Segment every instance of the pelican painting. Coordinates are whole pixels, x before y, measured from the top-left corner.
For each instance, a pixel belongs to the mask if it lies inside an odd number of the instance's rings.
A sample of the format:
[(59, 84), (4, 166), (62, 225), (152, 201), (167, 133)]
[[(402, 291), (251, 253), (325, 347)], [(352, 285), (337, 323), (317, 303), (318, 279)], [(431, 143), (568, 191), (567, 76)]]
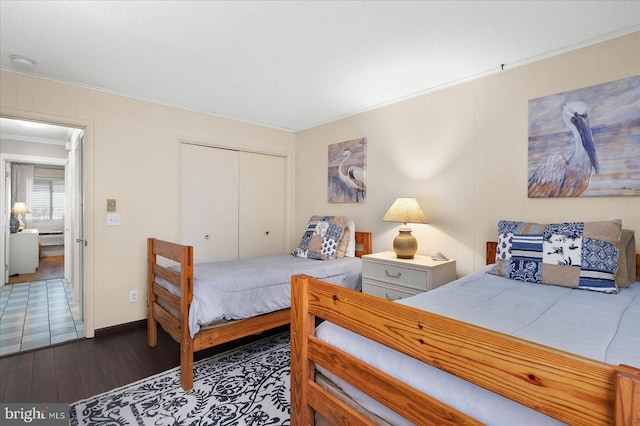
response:
[(336, 144), (329, 145), (328, 192), (328, 201), (336, 203), (339, 202), (353, 202), (360, 203), (365, 201), (366, 197), (366, 138), (362, 138)]
[(528, 197), (575, 197), (581, 195), (589, 185), (592, 173), (599, 173), (599, 166), (593, 136), (588, 117), (588, 107), (583, 101), (576, 101), (565, 104), (562, 110), (562, 121), (571, 131), (574, 143), (572, 152), (552, 152), (534, 172), (530, 177), (528, 183)]
[(599, 196), (640, 196), (640, 91), (640, 75), (531, 99), (528, 103), (528, 198), (584, 197)]

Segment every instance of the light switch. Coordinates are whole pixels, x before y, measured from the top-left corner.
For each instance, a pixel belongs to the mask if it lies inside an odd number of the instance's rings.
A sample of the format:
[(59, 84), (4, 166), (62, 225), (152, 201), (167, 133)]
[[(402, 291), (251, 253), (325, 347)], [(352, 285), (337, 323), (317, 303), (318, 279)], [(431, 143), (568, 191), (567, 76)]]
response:
[(110, 212), (115, 212), (116, 210), (116, 200), (114, 199), (107, 199), (107, 211)]
[(120, 213), (108, 213), (107, 216), (107, 226), (119, 226), (121, 223)]

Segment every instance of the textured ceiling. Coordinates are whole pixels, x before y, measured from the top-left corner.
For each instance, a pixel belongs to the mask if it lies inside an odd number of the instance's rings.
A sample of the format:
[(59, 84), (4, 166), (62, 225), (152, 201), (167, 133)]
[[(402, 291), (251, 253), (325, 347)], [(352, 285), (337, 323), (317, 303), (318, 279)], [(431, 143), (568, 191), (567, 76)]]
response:
[[(392, 1), (284, 1), (1, 1), (0, 6), (0, 68), (15, 71), (168, 105), (286, 130), (301, 130), (465, 80), (505, 69), (640, 29), (640, 1)], [(16, 53), (38, 61), (33, 69), (16, 68), (9, 57)]]

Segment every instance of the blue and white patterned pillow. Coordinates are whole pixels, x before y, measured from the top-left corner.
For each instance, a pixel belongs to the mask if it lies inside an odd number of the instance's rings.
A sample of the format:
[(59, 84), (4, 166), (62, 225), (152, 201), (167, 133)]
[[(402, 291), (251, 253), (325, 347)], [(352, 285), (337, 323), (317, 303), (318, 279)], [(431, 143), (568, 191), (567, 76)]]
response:
[(296, 248), (291, 254), (298, 257), (321, 260), (332, 260), (337, 258), (339, 243), (344, 233), (347, 222), (350, 220), (344, 216), (320, 216), (314, 215), (310, 219), (298, 248)]
[(512, 221), (500, 221), (498, 225), (498, 243), (496, 255), (496, 264), (488, 273), (516, 280), (534, 283), (549, 284), (616, 294), (619, 290), (614, 279), (618, 266), (619, 250), (617, 246), (621, 231), (621, 220), (595, 222), (572, 222), (553, 224), (542, 224)]

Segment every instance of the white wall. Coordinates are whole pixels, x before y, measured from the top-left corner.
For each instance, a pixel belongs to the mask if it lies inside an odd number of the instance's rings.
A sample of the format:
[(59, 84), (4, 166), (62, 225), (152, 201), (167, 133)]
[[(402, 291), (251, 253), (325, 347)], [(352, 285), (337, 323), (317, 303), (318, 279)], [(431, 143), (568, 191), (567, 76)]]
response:
[[(483, 265), (485, 241), (496, 239), (497, 221), (505, 219), (545, 222), (571, 220), (622, 219), (624, 227), (634, 229), (640, 234), (640, 197), (588, 197), (553, 199), (531, 199), (527, 198), (528, 130), (528, 100), (534, 98), (620, 79), (640, 74), (640, 32), (632, 34), (411, 99), (301, 132), (296, 134), (296, 229), (303, 229), (311, 214), (346, 214), (356, 219), (356, 228), (374, 232), (373, 251), (392, 250), (392, 241), (397, 233), (398, 224), (382, 222), (382, 217), (396, 197), (416, 197), (426, 213), (429, 225), (411, 225), (419, 243), (418, 253), (429, 254), (437, 249), (457, 260), (457, 275), (465, 275)], [(359, 138), (368, 138), (367, 202), (363, 204), (328, 204), (327, 199), (327, 145)]]
[[(278, 154), (294, 159), (294, 134), (287, 132), (150, 103), (51, 81), (3, 71), (0, 75), (0, 115), (11, 118), (26, 118), (85, 129), (84, 159), (85, 175), (85, 235), (87, 242), (85, 253), (85, 327), (90, 338), (94, 330), (146, 318), (145, 297), (140, 297), (138, 303), (129, 303), (129, 291), (135, 289), (142, 295), (146, 295), (146, 240), (149, 236), (178, 241), (178, 145), (180, 140), (192, 140), (207, 144), (228, 146)], [(117, 199), (117, 210), (122, 216), (122, 226), (106, 227), (106, 199)], [(293, 213), (293, 184), (288, 190), (287, 213), (289, 220)], [(288, 176), (293, 177), (293, 161), (289, 161)], [(288, 230), (287, 239), (293, 241), (292, 232)]]
[[(146, 295), (146, 237), (178, 239), (178, 144), (181, 139), (280, 154), (290, 157), (288, 173), (291, 184), (287, 209), (290, 226), (287, 241), (296, 244), (311, 214), (344, 214), (354, 217), (359, 229), (374, 232), (374, 251), (390, 250), (398, 225), (380, 220), (396, 196), (413, 196), (419, 199), (431, 224), (413, 226), (421, 254), (439, 250), (458, 260), (458, 275), (465, 275), (484, 263), (484, 241), (495, 238), (497, 220), (504, 218), (543, 221), (621, 218), (625, 226), (640, 231), (640, 197), (607, 197), (564, 199), (527, 199), (527, 103), (529, 99), (640, 74), (640, 32), (415, 98), (294, 134), (3, 71), (0, 75), (0, 115), (13, 118), (26, 118), (85, 129), (85, 227), (88, 244), (85, 257), (85, 296), (87, 336), (92, 336), (92, 330), (146, 318), (144, 297), (136, 305), (128, 302), (129, 289)], [(327, 145), (363, 137), (368, 139), (368, 185), (366, 204), (327, 204)], [(123, 220), (120, 227), (106, 227), (106, 199), (115, 198)]]

